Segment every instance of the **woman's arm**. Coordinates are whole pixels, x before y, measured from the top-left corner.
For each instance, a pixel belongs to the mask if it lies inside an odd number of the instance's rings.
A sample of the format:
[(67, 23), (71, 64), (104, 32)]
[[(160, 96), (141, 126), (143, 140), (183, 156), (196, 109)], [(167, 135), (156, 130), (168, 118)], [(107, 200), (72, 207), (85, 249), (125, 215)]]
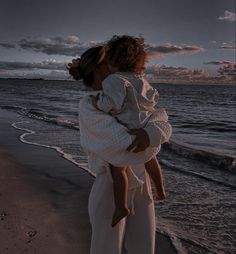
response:
[[(91, 103), (91, 99), (88, 95), (81, 100), (80, 105), (79, 111), (80, 135), (80, 140), (81, 144), (86, 151), (91, 154), (94, 154), (104, 160), (116, 166), (122, 166), (135, 164), (139, 164), (143, 163), (152, 157), (153, 153), (147, 155), (146, 153), (136, 153), (137, 149), (134, 153), (126, 151), (126, 148), (130, 146), (131, 143), (134, 143), (138, 149), (143, 150), (148, 146), (151, 141), (153, 137), (150, 137), (148, 140), (145, 130), (135, 132), (134, 135), (137, 135), (137, 139), (135, 139), (131, 131), (130, 135), (128, 132), (129, 130), (124, 126), (118, 123), (115, 118), (104, 112), (96, 110)], [(160, 137), (155, 139), (157, 143), (154, 145), (157, 147), (164, 141), (165, 137), (164, 128), (161, 128), (161, 125), (155, 123), (152, 128), (156, 127), (155, 137)]]

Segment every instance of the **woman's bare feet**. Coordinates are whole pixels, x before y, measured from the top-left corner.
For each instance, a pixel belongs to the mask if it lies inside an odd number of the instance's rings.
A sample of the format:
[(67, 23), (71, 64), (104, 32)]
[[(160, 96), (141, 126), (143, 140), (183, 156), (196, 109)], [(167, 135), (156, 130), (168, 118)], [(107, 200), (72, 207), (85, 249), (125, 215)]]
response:
[(114, 227), (119, 221), (125, 217), (130, 214), (130, 210), (129, 209), (124, 207), (125, 208), (120, 209), (116, 209), (113, 215), (112, 222), (112, 227)]

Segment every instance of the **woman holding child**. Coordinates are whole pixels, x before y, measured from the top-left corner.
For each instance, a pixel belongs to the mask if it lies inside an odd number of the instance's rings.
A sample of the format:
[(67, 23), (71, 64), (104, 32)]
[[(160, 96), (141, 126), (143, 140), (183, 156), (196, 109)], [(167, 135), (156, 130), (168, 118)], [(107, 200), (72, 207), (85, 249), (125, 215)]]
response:
[(156, 154), (160, 150), (160, 146), (170, 138), (171, 130), (165, 110), (156, 107), (158, 100), (158, 92), (150, 86), (142, 74), (145, 69), (146, 56), (143, 39), (125, 35), (123, 36), (114, 36), (104, 45), (91, 48), (82, 54), (81, 58), (74, 60), (68, 66), (70, 74), (77, 80), (83, 79), (84, 84), (94, 90), (81, 100), (79, 112), (80, 124), (80, 136), (81, 144), (88, 153), (89, 168), (96, 176), (89, 198), (89, 214), (92, 227), (92, 236), (90, 254), (121, 254), (123, 247), (127, 250), (129, 254), (154, 254), (155, 244), (155, 216), (153, 199), (149, 176), (153, 180), (156, 190), (155, 197), (159, 200), (165, 198), (165, 194), (160, 166), (156, 158)]

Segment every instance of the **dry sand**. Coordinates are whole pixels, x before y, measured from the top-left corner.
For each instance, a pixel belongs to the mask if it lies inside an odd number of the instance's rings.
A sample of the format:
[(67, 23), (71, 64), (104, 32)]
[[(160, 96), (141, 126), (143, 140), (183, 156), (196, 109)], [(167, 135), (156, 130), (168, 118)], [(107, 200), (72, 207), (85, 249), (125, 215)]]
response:
[[(11, 127), (11, 123), (17, 121), (17, 114), (1, 110), (0, 111), (0, 219), (0, 254), (61, 254), (89, 254), (89, 250), (91, 231), (87, 209), (88, 197), (93, 181), (93, 177), (83, 170), (63, 158), (54, 150), (26, 144), (19, 141), (19, 136), (24, 133)], [(161, 254), (169, 254), (176, 253), (173, 248), (168, 238), (160, 234), (157, 234), (157, 243), (156, 253)]]

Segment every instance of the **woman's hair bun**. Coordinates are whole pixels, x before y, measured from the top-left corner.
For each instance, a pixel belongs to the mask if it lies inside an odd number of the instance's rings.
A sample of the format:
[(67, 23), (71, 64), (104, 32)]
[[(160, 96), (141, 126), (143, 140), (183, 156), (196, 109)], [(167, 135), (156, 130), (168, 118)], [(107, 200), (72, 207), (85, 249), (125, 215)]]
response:
[(71, 76), (76, 80), (84, 79), (83, 80), (84, 84), (88, 86), (92, 85), (94, 81), (94, 73), (96, 69), (103, 61), (105, 57), (106, 52), (105, 48), (101, 45), (97, 46), (95, 46), (88, 49), (82, 54), (80, 58), (74, 59), (73, 58), (72, 62), (67, 65), (67, 68)]
[(68, 69), (70, 75), (76, 80), (78, 80), (83, 79), (84, 75), (84, 72), (80, 65), (80, 58), (79, 58), (72, 60), (72, 63), (70, 63), (67, 65), (67, 69)]

